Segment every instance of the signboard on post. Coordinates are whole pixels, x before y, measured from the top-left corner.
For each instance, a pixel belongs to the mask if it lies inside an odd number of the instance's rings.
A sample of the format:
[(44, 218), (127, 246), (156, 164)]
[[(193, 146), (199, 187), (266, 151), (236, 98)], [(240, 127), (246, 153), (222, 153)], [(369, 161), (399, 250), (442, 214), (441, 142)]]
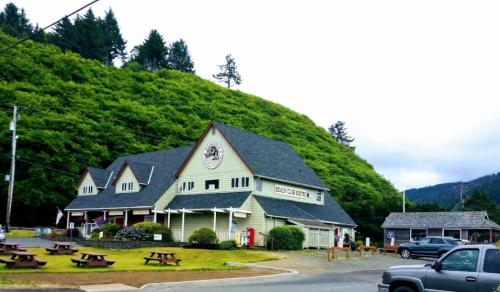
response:
[(74, 229), (74, 222), (70, 222), (69, 227), (70, 229)]
[(162, 234), (154, 234), (154, 240), (158, 240), (161, 241), (162, 239)]
[(370, 246), (370, 238), (367, 237), (366, 240), (366, 244), (364, 245), (369, 246)]

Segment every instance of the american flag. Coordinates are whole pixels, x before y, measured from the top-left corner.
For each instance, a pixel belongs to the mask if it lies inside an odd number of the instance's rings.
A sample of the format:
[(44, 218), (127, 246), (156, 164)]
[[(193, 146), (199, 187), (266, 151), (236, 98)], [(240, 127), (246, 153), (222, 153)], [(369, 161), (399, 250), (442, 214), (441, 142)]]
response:
[(60, 211), (59, 207), (58, 210), (56, 221), (56, 225), (58, 224), (63, 215), (62, 211)]

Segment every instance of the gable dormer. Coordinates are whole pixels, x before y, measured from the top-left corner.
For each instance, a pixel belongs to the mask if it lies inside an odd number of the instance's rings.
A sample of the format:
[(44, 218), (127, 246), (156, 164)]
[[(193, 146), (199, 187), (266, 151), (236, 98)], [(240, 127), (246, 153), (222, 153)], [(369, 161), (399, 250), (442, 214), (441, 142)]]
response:
[(101, 190), (106, 188), (109, 183), (112, 176), (112, 171), (90, 167), (87, 167), (85, 170), (76, 186), (78, 191), (78, 195), (96, 195)]
[(125, 162), (118, 173), (113, 183), (116, 193), (122, 193), (137, 192), (141, 190), (141, 188), (148, 185), (150, 181), (154, 171), (154, 166), (147, 164), (131, 161), (125, 161)]

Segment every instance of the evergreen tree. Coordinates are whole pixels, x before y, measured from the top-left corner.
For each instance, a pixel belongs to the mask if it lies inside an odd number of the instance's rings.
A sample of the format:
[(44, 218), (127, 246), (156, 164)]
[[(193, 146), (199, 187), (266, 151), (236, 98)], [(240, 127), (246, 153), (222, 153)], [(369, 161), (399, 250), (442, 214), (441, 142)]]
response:
[(17, 6), (13, 3), (8, 3), (0, 14), (0, 27), (5, 33), (14, 37), (21, 38), (25, 38), (33, 33), (33, 27), (27, 17), (24, 9), (19, 10)]
[(339, 120), (336, 124), (329, 127), (328, 130), (330, 134), (337, 142), (342, 144), (352, 149), (353, 150), (355, 150), (356, 146), (350, 146), (350, 145), (354, 140), (355, 139), (347, 135), (346, 128), (344, 128), (345, 123)]
[(74, 25), (71, 22), (68, 17), (66, 17), (56, 24), (50, 42), (58, 47), (63, 51), (68, 50), (75, 52), (79, 52), (78, 45), (79, 41), (76, 29)]
[(170, 44), (168, 49), (167, 64), (168, 68), (171, 69), (178, 70), (184, 72), (188, 72), (195, 73), (194, 67), (194, 63), (191, 59), (191, 56), (188, 50), (187, 44), (181, 39), (178, 41), (176, 41)]
[(500, 210), (499, 206), (492, 201), (489, 195), (485, 192), (475, 189), (473, 195), (471, 196), (465, 201), (462, 209), (466, 211), (486, 211), (490, 219), (498, 223), (500, 222)]
[(105, 40), (104, 40), (107, 53), (106, 58), (106, 65), (112, 63), (115, 58), (120, 57), (123, 62), (127, 55), (126, 50), (125, 52), (127, 42), (122, 37), (117, 21), (111, 8), (106, 13), (105, 18), (101, 22), (101, 27)]
[(226, 56), (226, 64), (222, 65), (217, 65), (221, 71), (221, 72), (216, 75), (212, 75), (217, 81), (223, 83), (227, 84), (227, 88), (231, 88), (231, 80), (232, 82), (233, 80), (236, 85), (240, 85), (242, 81), (241, 77), (239, 73), (236, 69), (237, 69), (237, 67), (235, 63), (234, 58), (231, 57), (231, 54), (230, 54)]
[(130, 60), (136, 62), (145, 68), (149, 71), (157, 71), (163, 68), (168, 68), (167, 61), (168, 49), (162, 37), (157, 30), (153, 29), (150, 33), (148, 37), (144, 40), (143, 44), (134, 48), (137, 49), (137, 53), (133, 53), (135, 57)]
[(79, 15), (75, 21), (74, 25), (78, 36), (77, 51), (83, 58), (89, 59), (98, 60), (104, 64), (106, 63), (107, 55), (105, 43), (105, 39), (104, 34), (101, 28), (100, 20), (96, 19), (91, 9), (89, 9), (82, 19)]

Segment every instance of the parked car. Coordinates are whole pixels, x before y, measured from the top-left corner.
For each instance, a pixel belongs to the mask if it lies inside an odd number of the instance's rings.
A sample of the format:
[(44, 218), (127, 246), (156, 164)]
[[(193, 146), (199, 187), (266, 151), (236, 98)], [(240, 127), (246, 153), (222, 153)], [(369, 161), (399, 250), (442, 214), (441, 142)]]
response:
[(500, 250), (493, 245), (459, 245), (432, 264), (421, 265), (394, 266), (383, 271), (382, 282), (378, 284), (378, 292), (414, 292), (437, 291), (485, 292), (496, 291), (495, 289), (500, 285), (500, 279), (499, 275), (500, 271)]
[(0, 242), (5, 242), (6, 240), (6, 236), (3, 230), (0, 230)]
[(461, 244), (452, 238), (442, 237), (426, 237), (414, 242), (407, 243), (399, 245), (397, 252), (401, 257), (406, 258), (412, 258), (416, 259), (421, 256), (432, 257), (441, 257), (441, 256), (455, 247)]

